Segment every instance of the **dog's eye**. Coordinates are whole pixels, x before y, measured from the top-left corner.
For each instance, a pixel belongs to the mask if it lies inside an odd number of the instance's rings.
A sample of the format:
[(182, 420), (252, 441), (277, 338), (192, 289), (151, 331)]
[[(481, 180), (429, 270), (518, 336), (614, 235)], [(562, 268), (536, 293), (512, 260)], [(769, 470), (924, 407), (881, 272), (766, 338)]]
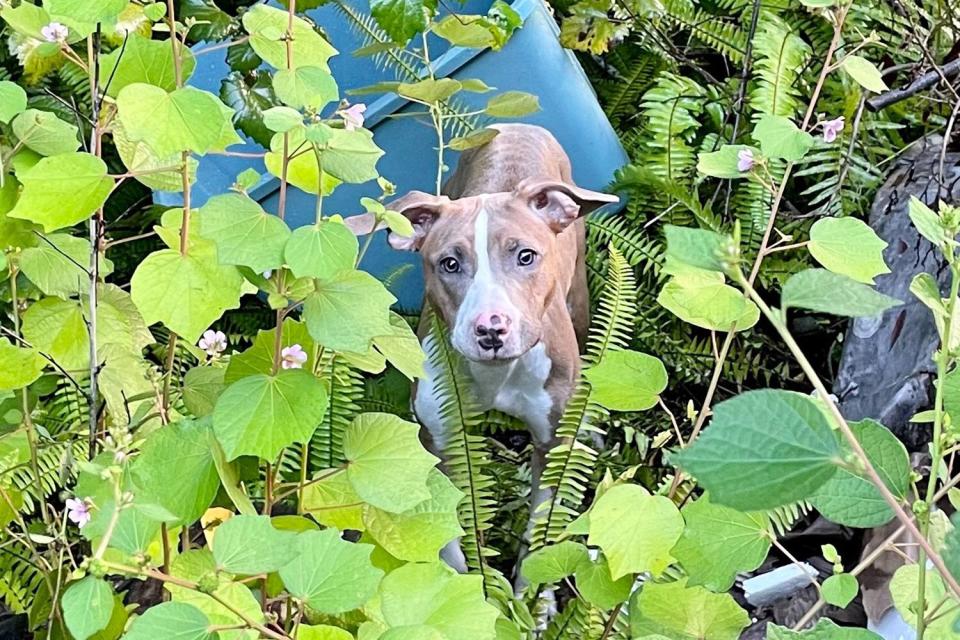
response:
[(527, 266), (532, 265), (537, 255), (536, 252), (530, 249), (522, 249), (517, 255), (517, 261), (518, 265), (523, 266)]
[(448, 257), (441, 260), (440, 265), (443, 270), (448, 273), (458, 273), (460, 270), (460, 263), (454, 257)]

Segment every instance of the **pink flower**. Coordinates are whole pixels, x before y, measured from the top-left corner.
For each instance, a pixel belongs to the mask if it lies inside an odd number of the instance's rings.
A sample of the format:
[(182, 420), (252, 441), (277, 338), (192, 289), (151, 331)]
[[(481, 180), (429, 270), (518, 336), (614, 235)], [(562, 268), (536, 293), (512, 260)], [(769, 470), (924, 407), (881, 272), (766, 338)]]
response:
[(302, 368), (303, 364), (307, 361), (308, 357), (299, 344), (294, 344), (281, 350), (281, 365), (283, 369), (297, 369)]
[(823, 128), (823, 137), (825, 142), (830, 143), (836, 140), (839, 133), (844, 129), (845, 117), (841, 116), (832, 120), (825, 121), (821, 123)]
[(737, 166), (739, 171), (744, 172), (748, 172), (753, 168), (755, 161), (753, 151), (748, 148), (739, 150), (738, 155), (738, 162)]
[(41, 34), (46, 41), (51, 43), (58, 42), (65, 42), (69, 33), (68, 28), (64, 25), (58, 22), (51, 22), (42, 28), (41, 29)]
[(206, 330), (197, 345), (206, 352), (210, 357), (215, 357), (227, 349), (227, 339), (224, 333), (220, 331)]
[(359, 103), (351, 106), (346, 109), (339, 110), (337, 113), (344, 121), (346, 130), (353, 130), (363, 126), (364, 122), (364, 114), (367, 108), (365, 104)]
[(87, 499), (70, 498), (66, 500), (67, 514), (68, 519), (80, 528), (84, 527), (91, 520), (90, 507)]

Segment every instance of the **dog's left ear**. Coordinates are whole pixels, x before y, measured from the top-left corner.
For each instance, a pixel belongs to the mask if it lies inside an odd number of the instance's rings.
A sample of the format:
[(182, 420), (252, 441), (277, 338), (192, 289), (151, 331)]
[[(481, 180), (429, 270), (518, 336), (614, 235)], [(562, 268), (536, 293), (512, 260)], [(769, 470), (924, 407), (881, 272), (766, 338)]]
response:
[(604, 204), (619, 202), (618, 196), (585, 189), (564, 182), (539, 179), (525, 179), (515, 188), (515, 195), (527, 204), (533, 212), (542, 218), (558, 234), (578, 218), (588, 214)]

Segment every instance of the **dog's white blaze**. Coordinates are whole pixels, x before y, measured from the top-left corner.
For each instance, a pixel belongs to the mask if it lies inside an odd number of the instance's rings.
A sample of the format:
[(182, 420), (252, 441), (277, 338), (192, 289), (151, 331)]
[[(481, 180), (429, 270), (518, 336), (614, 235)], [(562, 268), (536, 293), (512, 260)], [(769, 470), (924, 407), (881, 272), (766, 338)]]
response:
[[(476, 260), (474, 276), (456, 316), (452, 340), (460, 351), (476, 350), (474, 330), (474, 324), (480, 313), (494, 311), (505, 313), (511, 317), (516, 328), (520, 319), (518, 310), (509, 298), (505, 288), (497, 281), (491, 265), (489, 242), (489, 213), (482, 206), (474, 222), (474, 249)], [(515, 336), (508, 336), (506, 341), (516, 340)]]

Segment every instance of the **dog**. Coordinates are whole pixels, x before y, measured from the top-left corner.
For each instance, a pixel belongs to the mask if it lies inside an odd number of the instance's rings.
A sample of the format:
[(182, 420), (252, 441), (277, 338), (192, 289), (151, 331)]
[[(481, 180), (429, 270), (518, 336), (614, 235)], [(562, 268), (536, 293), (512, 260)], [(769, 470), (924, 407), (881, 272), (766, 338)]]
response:
[[(439, 196), (419, 191), (408, 192), (386, 206), (404, 215), (412, 223), (413, 233), (409, 238), (390, 232), (388, 242), (394, 249), (419, 252), (423, 260), (426, 302), (423, 309), (434, 308), (448, 328), (452, 347), (466, 359), (481, 410), (495, 409), (524, 421), (533, 442), (529, 537), (536, 509), (552, 494), (539, 486), (548, 451), (557, 444), (555, 430), (578, 379), (581, 352), (590, 320), (586, 277), (584, 216), (602, 205), (619, 201), (616, 196), (580, 188), (573, 183), (570, 160), (554, 136), (539, 126), (503, 123), (492, 127), (499, 133), (487, 144), (465, 151)], [(415, 385), (413, 407), (419, 422), (428, 431), (427, 446), (440, 458), (448, 443), (435, 392), (436, 372), (427, 367), (426, 375)], [(458, 542), (449, 544), (441, 554), (447, 563), (465, 573), (466, 563)], [(352, 229), (369, 231), (373, 222), (360, 216), (347, 219)], [(425, 350), (431, 349), (428, 323), (422, 317), (418, 333)]]

